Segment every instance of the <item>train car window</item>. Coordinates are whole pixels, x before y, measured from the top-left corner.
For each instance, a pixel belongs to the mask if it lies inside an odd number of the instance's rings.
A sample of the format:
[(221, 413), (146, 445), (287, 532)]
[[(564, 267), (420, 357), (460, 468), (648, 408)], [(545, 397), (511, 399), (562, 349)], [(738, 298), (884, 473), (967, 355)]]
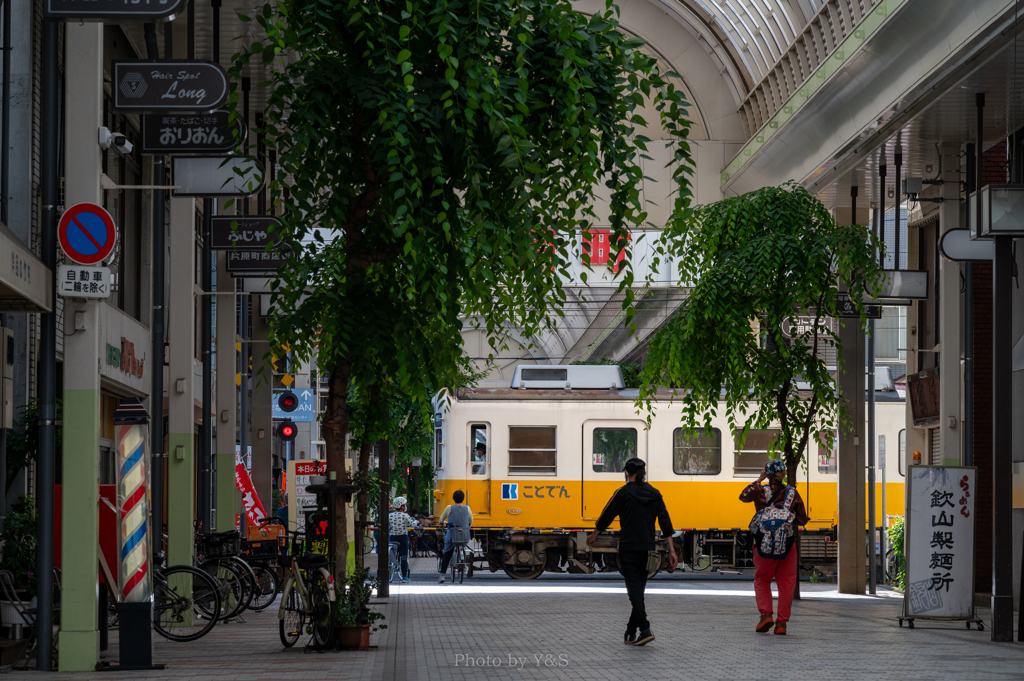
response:
[(721, 471), (721, 448), (722, 444), (721, 431), (717, 428), (703, 431), (695, 437), (685, 437), (683, 428), (676, 428), (673, 433), (673, 470), (676, 475), (718, 475)]
[(487, 468), (487, 453), (488, 449), (487, 436), (487, 426), (483, 424), (473, 424), (470, 429), (470, 444), (471, 470), (473, 475), (482, 475), (486, 474)]
[(434, 467), (437, 469), (443, 469), (443, 444), (442, 429), (439, 427), (435, 429), (435, 460)]
[(509, 462), (508, 469), (509, 475), (555, 475), (557, 471), (557, 439), (555, 426), (509, 426)]
[(637, 456), (637, 430), (633, 428), (595, 428), (593, 432), (593, 460), (592, 464), (594, 472), (615, 473), (623, 472), (626, 461)]
[(898, 435), (898, 461), (899, 473), (902, 477), (906, 475), (906, 429), (901, 429)]
[(836, 451), (834, 445), (836, 438), (836, 434), (823, 434), (826, 439), (825, 446), (818, 442), (818, 472), (822, 474), (837, 474), (837, 460)]
[(741, 449), (739, 441), (739, 433), (734, 432), (734, 444), (736, 453), (734, 465), (734, 476), (756, 476), (760, 474), (768, 460), (768, 449), (771, 442), (781, 431), (777, 429), (753, 430), (748, 431), (746, 439)]

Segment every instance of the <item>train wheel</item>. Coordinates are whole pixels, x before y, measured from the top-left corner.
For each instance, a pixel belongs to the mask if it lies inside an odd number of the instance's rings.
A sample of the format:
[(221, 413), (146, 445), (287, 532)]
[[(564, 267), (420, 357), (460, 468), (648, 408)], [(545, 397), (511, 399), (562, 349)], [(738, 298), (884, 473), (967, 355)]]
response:
[(506, 564), (502, 566), (507, 575), (514, 579), (521, 580), (529, 580), (538, 578), (544, 571), (544, 566), (535, 566), (513, 567)]

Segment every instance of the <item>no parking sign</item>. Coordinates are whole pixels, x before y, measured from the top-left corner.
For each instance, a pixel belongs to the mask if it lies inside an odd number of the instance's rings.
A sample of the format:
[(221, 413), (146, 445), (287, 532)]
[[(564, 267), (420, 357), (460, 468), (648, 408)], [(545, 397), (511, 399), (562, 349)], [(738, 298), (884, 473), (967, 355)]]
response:
[(89, 265), (100, 263), (112, 253), (116, 240), (116, 229), (113, 220), (107, 211), (100, 206), (90, 203), (79, 203), (67, 209), (62, 216), (58, 226), (58, 240), (63, 251), (72, 260), (80, 264)]

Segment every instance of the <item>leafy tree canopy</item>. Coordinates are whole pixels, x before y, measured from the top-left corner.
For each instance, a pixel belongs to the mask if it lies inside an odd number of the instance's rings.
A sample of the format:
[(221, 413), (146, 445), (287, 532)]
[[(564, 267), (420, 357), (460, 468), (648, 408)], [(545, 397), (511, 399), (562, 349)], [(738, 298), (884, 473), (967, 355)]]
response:
[[(463, 318), (479, 318), (492, 337), (509, 325), (531, 336), (566, 299), (561, 287), (581, 230), (594, 224), (597, 183), (609, 186), (612, 243), (626, 243), (627, 230), (645, 223), (641, 163), (647, 140), (635, 130), (646, 123), (637, 113), (649, 101), (659, 112), (661, 126), (674, 140), (675, 213), (685, 213), (689, 201), (686, 105), (672, 75), (661, 73), (654, 58), (642, 52), (643, 41), (622, 35), (613, 4), (590, 18), (574, 12), (568, 0), (277, 0), (259, 6), (253, 40), (234, 55), (233, 88), (252, 62), (262, 63), (271, 72), (264, 109), (266, 144), (277, 153), (278, 168), (270, 184), (274, 204), (282, 206), (283, 238), (294, 251), (273, 282), (272, 345), (287, 345), (305, 360), (316, 346), (319, 364), (331, 373), (325, 428), (328, 469), (343, 472), (348, 380), (395, 382), (404, 395), (419, 397), (427, 386), (449, 385), (457, 374)], [(633, 276), (628, 257), (620, 267), (629, 307)], [(230, 104), (237, 115), (240, 93), (233, 89)]]
[(878, 284), (881, 274), (875, 256), (877, 240), (863, 225), (837, 225), (829, 211), (807, 190), (793, 183), (767, 188), (697, 208), (691, 216), (668, 226), (658, 247), (660, 256), (674, 256), (679, 264), (681, 282), (690, 292), (681, 310), (654, 335), (646, 362), (640, 399), (649, 408), (657, 386), (676, 386), (683, 405), (684, 420), (693, 430), (711, 427), (711, 417), (724, 407), (731, 425), (744, 438), (749, 429), (781, 428), (771, 445), (772, 455), (785, 459), (791, 481), (812, 437), (828, 438), (845, 417), (833, 380), (820, 357), (827, 344), (842, 352), (838, 335), (827, 322), (828, 311), (835, 309), (838, 284), (858, 293), (867, 283)]

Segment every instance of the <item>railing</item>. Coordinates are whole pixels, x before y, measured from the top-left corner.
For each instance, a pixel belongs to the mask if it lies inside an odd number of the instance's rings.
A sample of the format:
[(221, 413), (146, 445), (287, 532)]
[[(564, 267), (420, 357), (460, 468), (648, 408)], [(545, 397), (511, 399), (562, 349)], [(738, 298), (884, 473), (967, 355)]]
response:
[(749, 139), (770, 120), (814, 73), (818, 68), (857, 27), (871, 11), (885, 0), (828, 0), (757, 86), (748, 94), (741, 107), (740, 112), (744, 122), (746, 136)]

